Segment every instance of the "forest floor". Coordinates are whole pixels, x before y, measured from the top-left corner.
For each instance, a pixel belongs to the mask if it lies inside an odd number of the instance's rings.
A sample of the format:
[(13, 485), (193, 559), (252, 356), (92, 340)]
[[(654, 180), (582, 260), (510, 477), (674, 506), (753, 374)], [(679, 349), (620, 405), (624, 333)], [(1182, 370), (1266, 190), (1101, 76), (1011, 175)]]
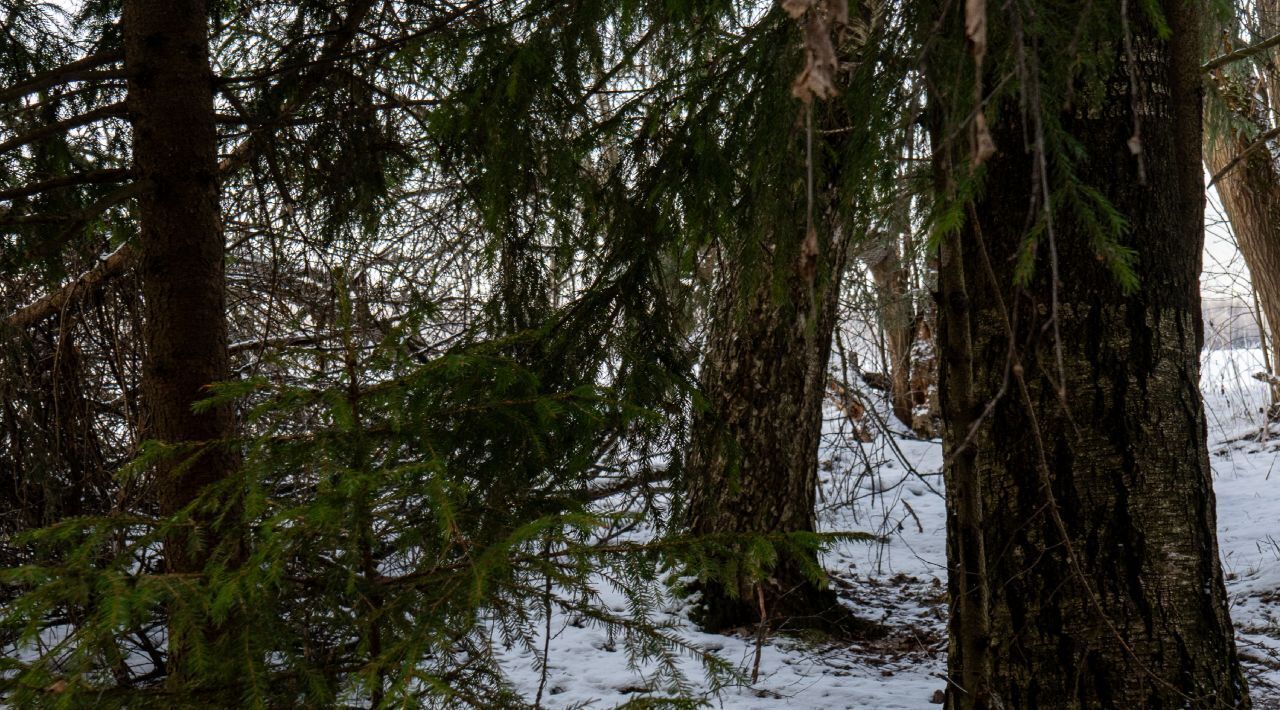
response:
[[(882, 641), (852, 644), (775, 632), (763, 636), (748, 628), (735, 635), (702, 634), (688, 621), (685, 608), (668, 608), (664, 616), (687, 643), (721, 658), (740, 669), (742, 680), (713, 694), (692, 654), (680, 660), (692, 690), (714, 708), (849, 708), (922, 710), (939, 706), (944, 685), (946, 637), (944, 500), (941, 496), (941, 444), (900, 435), (880, 435), (861, 443), (833, 409), (821, 458), (823, 482), (819, 506), (820, 527), (829, 531), (865, 530), (883, 536), (884, 543), (848, 543), (835, 546), (823, 560), (843, 601), (858, 614), (884, 623), (891, 631)], [(1265, 432), (1260, 424), (1266, 386), (1248, 377), (1261, 369), (1257, 350), (1206, 351), (1203, 377), (1218, 514), (1219, 542), (1239, 648), (1258, 710), (1280, 709), (1280, 427)], [(654, 696), (651, 667), (630, 668), (626, 653), (605, 631), (553, 615), (545, 677), (530, 651), (513, 646), (502, 659), (518, 689), (531, 701), (540, 694), (544, 708), (609, 708)], [(623, 595), (602, 582), (600, 597), (618, 612), (625, 610)]]

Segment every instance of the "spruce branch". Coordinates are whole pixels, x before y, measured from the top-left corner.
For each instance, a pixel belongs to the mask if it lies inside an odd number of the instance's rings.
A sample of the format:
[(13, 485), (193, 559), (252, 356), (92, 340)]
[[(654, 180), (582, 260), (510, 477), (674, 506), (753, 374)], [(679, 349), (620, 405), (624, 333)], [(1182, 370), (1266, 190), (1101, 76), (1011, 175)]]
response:
[(14, 100), (57, 85), (77, 81), (86, 81), (127, 78), (127, 74), (122, 70), (97, 70), (98, 67), (120, 61), (123, 57), (121, 52), (113, 50), (89, 56), (43, 73), (22, 84), (0, 90), (0, 103)]
[(127, 169), (104, 169), (67, 175), (40, 182), (33, 183), (10, 189), (0, 190), (0, 200), (11, 200), (65, 187), (94, 184), (121, 182), (129, 179), (133, 172)]
[(66, 132), (72, 129), (91, 124), (104, 119), (127, 116), (127, 108), (125, 102), (118, 102), (96, 108), (85, 113), (70, 117), (66, 119), (44, 125), (27, 132), (15, 136), (6, 141), (0, 143), (0, 154), (9, 152), (16, 148), (32, 143), (46, 137)]

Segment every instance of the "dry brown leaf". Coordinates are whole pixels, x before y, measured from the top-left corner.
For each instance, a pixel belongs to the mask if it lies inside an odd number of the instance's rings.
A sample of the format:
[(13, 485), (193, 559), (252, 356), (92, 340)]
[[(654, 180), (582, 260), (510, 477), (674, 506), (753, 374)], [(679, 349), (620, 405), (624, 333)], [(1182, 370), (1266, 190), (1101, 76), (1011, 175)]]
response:
[(59, 679), (44, 688), (45, 692), (56, 694), (64, 693), (67, 690), (69, 683), (64, 679)]
[(966, 0), (965, 11), (965, 24), (966, 36), (972, 44), (972, 52), (976, 61), (980, 63), (986, 52), (987, 40), (987, 27), (986, 4), (985, 0)]
[(839, 94), (829, 72), (816, 65), (810, 56), (807, 61), (805, 67), (797, 77), (792, 86), (792, 95), (806, 104), (811, 103), (815, 96), (820, 99), (827, 99)]
[(975, 165), (981, 165), (995, 154), (996, 147), (983, 113), (979, 111), (976, 115), (975, 124), (975, 132), (974, 161)]
[(816, 0), (780, 0), (780, 4), (783, 10), (793, 19), (799, 19), (809, 8), (813, 6)]
[(810, 103), (815, 96), (820, 99), (828, 99), (838, 94), (834, 79), (838, 64), (834, 47), (826, 23), (815, 13), (810, 16), (805, 29), (805, 66), (792, 86), (792, 94), (805, 103)]
[(816, 271), (818, 255), (818, 238), (816, 230), (811, 225), (807, 232), (806, 237), (802, 245), (800, 255), (800, 273), (807, 282), (812, 283), (816, 275)]

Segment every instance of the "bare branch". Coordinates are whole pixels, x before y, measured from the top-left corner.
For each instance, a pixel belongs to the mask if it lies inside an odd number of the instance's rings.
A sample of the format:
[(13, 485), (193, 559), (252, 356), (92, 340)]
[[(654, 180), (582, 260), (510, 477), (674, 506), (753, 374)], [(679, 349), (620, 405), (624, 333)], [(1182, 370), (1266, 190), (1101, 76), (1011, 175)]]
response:
[(69, 215), (34, 214), (30, 215), (8, 216), (8, 211), (4, 209), (0, 209), (0, 228), (41, 224), (50, 224), (69, 223), (75, 221), (76, 217)]
[(73, 229), (112, 206), (136, 195), (141, 188), (141, 183), (130, 183), (115, 190), (92, 203), (81, 210), (67, 214), (53, 215), (44, 214), (24, 215), (8, 217), (8, 209), (0, 211), (0, 227), (27, 224), (70, 223), (68, 230)]
[(118, 102), (96, 108), (90, 111), (53, 123), (42, 126), (13, 138), (0, 144), (0, 154), (7, 152), (45, 137), (67, 131), (67, 130), (89, 124), (105, 118), (117, 117), (126, 115), (126, 106), (124, 102)]
[(1267, 131), (1261, 135), (1243, 151), (1224, 166), (1223, 168), (1213, 175), (1207, 187), (1213, 186), (1241, 162), (1255, 152), (1265, 146), (1267, 142), (1280, 136), (1280, 126)]
[[(98, 290), (115, 277), (126, 272), (138, 258), (136, 249), (122, 247), (81, 277), (6, 317), (2, 323), (11, 328), (26, 328), (71, 306), (85, 294)], [(357, 0), (351, 8), (344, 22), (330, 36), (317, 61), (318, 67), (300, 80), (292, 101), (281, 107), (276, 120), (285, 120), (302, 107), (306, 98), (323, 85), (355, 36), (359, 25), (375, 4), (373, 0)], [(83, 125), (106, 115), (124, 115), (124, 103), (117, 103), (37, 130), (0, 145), (0, 153), (39, 138), (78, 125)], [(257, 131), (251, 131), (249, 136), (239, 143), (218, 164), (219, 173), (224, 176), (244, 165), (252, 158)]]
[(68, 175), (44, 181), (6, 190), (0, 190), (0, 200), (10, 200), (58, 188), (80, 185), (119, 182), (127, 180), (131, 175), (131, 171), (126, 169), (106, 169)]
[(17, 310), (5, 318), (3, 323), (6, 328), (19, 329), (26, 329), (71, 307), (80, 296), (96, 291), (112, 279), (128, 270), (136, 259), (134, 249), (126, 243), (99, 262), (95, 267), (68, 284), (30, 304)]
[[(296, 86), (295, 99), (281, 106), (275, 121), (287, 120), (305, 103), (305, 99), (322, 86), (333, 71), (336, 63), (355, 36), (357, 28), (374, 5), (373, 0), (359, 0), (353, 4), (341, 26), (329, 37), (316, 61), (317, 68), (303, 76)], [(218, 163), (219, 172), (225, 174), (245, 165), (251, 158), (258, 130), (254, 130)]]
[(123, 58), (119, 51), (112, 51), (89, 56), (41, 74), (24, 84), (0, 90), (0, 102), (10, 101), (58, 84), (79, 81), (109, 78), (125, 78), (124, 72), (120, 70), (93, 71), (99, 66), (119, 61)]
[(1205, 63), (1202, 67), (1205, 72), (1212, 71), (1230, 63), (1246, 59), (1276, 46), (1280, 44), (1280, 32), (1260, 42), (1219, 56)]
[(1265, 372), (1257, 372), (1252, 375), (1253, 379), (1255, 379), (1273, 386), (1280, 386), (1280, 378)]

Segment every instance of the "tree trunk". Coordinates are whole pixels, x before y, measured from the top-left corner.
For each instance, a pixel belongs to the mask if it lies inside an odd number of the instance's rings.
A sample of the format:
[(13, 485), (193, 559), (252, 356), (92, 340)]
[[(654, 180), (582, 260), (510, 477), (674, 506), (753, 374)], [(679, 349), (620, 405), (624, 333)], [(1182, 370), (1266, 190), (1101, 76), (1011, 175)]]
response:
[(894, 416), (919, 436), (929, 438), (938, 437), (940, 414), (936, 393), (937, 365), (934, 349), (930, 314), (916, 307), (911, 296), (912, 284), (907, 260), (910, 256), (910, 226), (906, 217), (910, 215), (910, 200), (903, 200), (891, 218), (899, 221), (894, 230), (896, 234), (885, 243), (864, 253), (861, 258), (867, 265), (878, 293), (878, 312), (885, 336), (885, 348), (889, 373), (887, 379), (891, 408)]
[[(799, 274), (786, 276), (786, 298), (776, 296), (769, 274), (748, 286), (739, 258), (729, 260), (717, 289), (700, 377), (706, 408), (695, 413), (685, 471), (690, 485), (690, 531), (695, 535), (815, 531), (815, 493), (822, 406), (840, 268), (824, 269), (824, 282), (812, 302)], [(820, 612), (820, 589), (801, 571), (802, 563), (783, 560), (772, 576), (777, 584), (758, 584), (743, 573), (732, 590), (710, 582), (702, 587), (703, 625), (711, 631), (760, 622), (760, 597), (763, 593), (766, 615), (807, 616)]]
[[(721, 268), (700, 375), (705, 407), (694, 413), (685, 471), (689, 487), (688, 514), (693, 535), (796, 533), (814, 531), (818, 453), (822, 423), (822, 409), (839, 290), (848, 250), (848, 235), (831, 228), (818, 254), (815, 272), (806, 279), (805, 268), (774, 264), (774, 269), (787, 269), (783, 274), (766, 273), (749, 280), (741, 257), (731, 256)], [(873, 625), (854, 618), (840, 607), (833, 592), (815, 582), (810, 572), (819, 568), (814, 554), (782, 549), (777, 566), (760, 582), (743, 571), (725, 585), (711, 579), (700, 585), (703, 627), (715, 631), (766, 621), (784, 621), (790, 626), (812, 626), (859, 635), (874, 633)], [(744, 552), (732, 545), (731, 558)], [(775, 284), (781, 280), (781, 298)]]
[[(1228, 167), (1237, 157), (1245, 156), (1218, 179), (1216, 186), (1256, 290), (1266, 328), (1269, 333), (1270, 361), (1274, 369), (1280, 361), (1280, 342), (1275, 338), (1280, 329), (1280, 176), (1270, 146), (1261, 146), (1244, 156), (1257, 137), (1273, 126), (1280, 80), (1271, 64), (1262, 71), (1263, 83), (1259, 96), (1232, 80), (1222, 71), (1215, 72), (1214, 78), (1236, 121), (1247, 123), (1256, 129), (1254, 138), (1245, 134), (1238, 123), (1225, 121), (1208, 132), (1203, 158), (1211, 173), (1217, 175)], [(1256, 14), (1261, 33), (1270, 34), (1277, 30), (1280, 10), (1274, 0), (1257, 3)], [(1280, 387), (1272, 385), (1271, 415), (1275, 416), (1280, 403)], [(1265, 98), (1270, 110), (1259, 102), (1257, 98)]]
[[(236, 464), (236, 455), (223, 442), (233, 434), (233, 411), (224, 405), (196, 414), (191, 406), (209, 395), (207, 385), (229, 378), (224, 287), (224, 245), (218, 196), (212, 73), (209, 60), (207, 28), (208, 13), (205, 0), (128, 0), (123, 7), (125, 62), (130, 75), (128, 102), (133, 131), (134, 171), (144, 189), (138, 200), (140, 261), (139, 272), (145, 304), (143, 388), (148, 436), (180, 447), (180, 454), (156, 473), (160, 514), (169, 516), (189, 505), (205, 488), (226, 478)], [(163, 545), (166, 571), (193, 575), (202, 572), (221, 531), (210, 530), (211, 518), (197, 513), (189, 530), (169, 536)], [(194, 640), (177, 636), (171, 623), (169, 643), (171, 677), (179, 681), (194, 671), (185, 667), (186, 653)]]
[(940, 436), (942, 416), (938, 394), (938, 362), (932, 326), (937, 317), (932, 313), (927, 311), (916, 315), (916, 330), (910, 356), (910, 393), (913, 406), (911, 428), (919, 436), (932, 439)]
[[(947, 418), (945, 438), (951, 607), (948, 708), (1248, 707), (1247, 690), (1236, 657), (1216, 542), (1215, 511), (1199, 382), (1199, 352), (1203, 337), (1198, 286), (1203, 235), (1199, 5), (1168, 0), (1160, 4), (1172, 27), (1172, 39), (1160, 41), (1137, 2), (1128, 4), (1135, 60), (1129, 67), (1121, 40), (1096, 44), (1120, 58), (1102, 96), (1079, 95), (1059, 120), (1080, 145), (1075, 172), (1084, 183), (1098, 188), (1129, 222), (1121, 241), (1136, 252), (1139, 285), (1129, 293), (1101, 258), (1081, 214), (1057, 209), (1052, 240), (1041, 233), (1041, 263), (1055, 246), (1060, 284), (1044, 262), (1024, 288), (1015, 286), (1011, 267), (1027, 240), (1028, 206), (1041, 204), (1037, 176), (1045, 174), (1026, 141), (1038, 133), (1031, 111), (1006, 104), (992, 125), (999, 152), (986, 163), (982, 189), (961, 231), (943, 243), (940, 285), (941, 394)], [(1144, 181), (1129, 146), (1136, 109), (1140, 123)], [(1145, 89), (1137, 102), (1129, 97), (1129, 69)], [(942, 180), (956, 175), (941, 163)]]
[[(1265, 147), (1254, 151), (1242, 160), (1219, 180), (1216, 186), (1256, 290), (1267, 330), (1272, 364), (1280, 362), (1280, 345), (1275, 338), (1280, 326), (1280, 177), (1270, 150)], [(1208, 136), (1205, 148), (1205, 161), (1212, 173), (1217, 174), (1252, 144), (1251, 140), (1231, 127), (1224, 127), (1221, 132)], [(1272, 385), (1272, 409), (1280, 402), (1280, 391)]]
[(895, 417), (908, 426), (912, 426), (915, 403), (912, 390), (912, 348), (916, 331), (916, 318), (908, 292), (908, 276), (899, 253), (898, 239), (892, 237), (884, 248), (866, 260), (880, 296), (878, 305), (884, 334), (890, 381), (890, 404)]

